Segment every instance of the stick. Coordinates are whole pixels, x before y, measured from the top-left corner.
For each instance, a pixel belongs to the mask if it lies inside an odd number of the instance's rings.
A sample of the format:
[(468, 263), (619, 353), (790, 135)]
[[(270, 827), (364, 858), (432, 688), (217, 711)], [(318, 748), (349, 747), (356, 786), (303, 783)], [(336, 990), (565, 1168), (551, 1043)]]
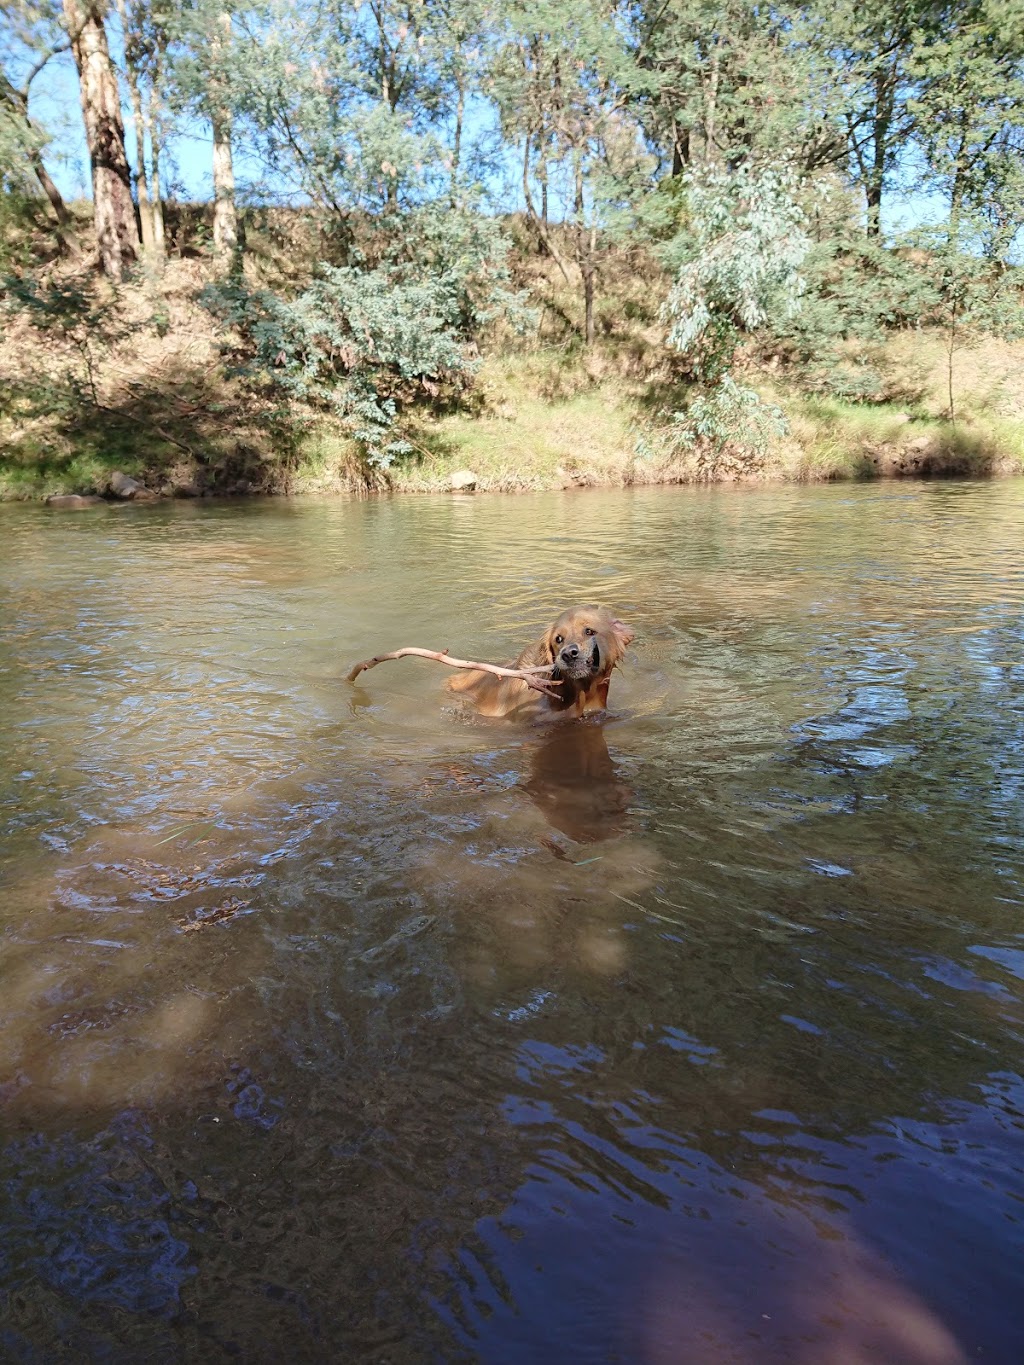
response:
[(553, 665), (536, 666), (522, 669), (514, 669), (481, 662), (462, 660), (450, 657), (447, 650), (433, 651), (415, 647), (406, 647), (395, 651), (382, 654), (356, 664), (346, 676), (348, 681), (354, 681), (361, 672), (372, 668), (385, 661), (410, 656), (428, 658), (454, 668), (486, 672), (497, 676), (521, 679), (530, 687), (551, 696), (558, 696), (550, 687), (561, 685), (560, 680), (541, 678), (534, 675), (553, 672)]

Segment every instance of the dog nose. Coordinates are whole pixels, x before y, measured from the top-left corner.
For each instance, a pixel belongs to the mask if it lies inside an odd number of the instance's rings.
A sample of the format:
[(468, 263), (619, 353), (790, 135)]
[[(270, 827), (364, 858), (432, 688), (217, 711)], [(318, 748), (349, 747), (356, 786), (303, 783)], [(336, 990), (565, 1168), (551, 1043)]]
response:
[(567, 661), (575, 660), (579, 655), (579, 647), (574, 644), (564, 646), (561, 652), (561, 657)]

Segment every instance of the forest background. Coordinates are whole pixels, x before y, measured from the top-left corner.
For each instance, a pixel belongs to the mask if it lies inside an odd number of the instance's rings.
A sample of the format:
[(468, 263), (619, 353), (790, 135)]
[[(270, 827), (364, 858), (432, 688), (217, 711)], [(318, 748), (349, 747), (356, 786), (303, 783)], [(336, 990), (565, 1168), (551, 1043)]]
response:
[[(117, 471), (164, 493), (450, 487), (453, 471), (468, 469), (479, 487), (516, 488), (690, 480), (997, 472), (1024, 469), (1024, 318), (1020, 251), (1024, 221), (1024, 2), (1013, 0), (936, 4), (891, 0), (765, 5), (733, 0), (260, 0), (256, 5), (212, 0), (1, 0), (0, 22), (0, 497), (107, 491)], [(74, 199), (72, 119), (88, 152), (89, 194)], [(893, 200), (915, 207), (912, 226), (899, 228)]]

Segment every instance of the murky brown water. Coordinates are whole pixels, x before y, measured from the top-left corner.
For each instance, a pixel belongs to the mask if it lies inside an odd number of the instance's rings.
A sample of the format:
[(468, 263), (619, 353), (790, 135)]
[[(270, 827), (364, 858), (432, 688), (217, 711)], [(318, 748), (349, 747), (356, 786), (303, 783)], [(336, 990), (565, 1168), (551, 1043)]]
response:
[[(730, 491), (657, 490), (530, 497), (111, 509), (73, 515), (0, 507), (0, 1086), (3, 1163), (0, 1253), (0, 1357), (11, 1360), (640, 1362), (829, 1365), (1020, 1361), (1024, 1336), (1024, 914), (1024, 483)], [(638, 633), (607, 722), (533, 731), (464, 721), (444, 708), (441, 667), (405, 659), (345, 684), (346, 665), (378, 650), (414, 643), (492, 659), (510, 656), (563, 606), (591, 598), (614, 605)]]

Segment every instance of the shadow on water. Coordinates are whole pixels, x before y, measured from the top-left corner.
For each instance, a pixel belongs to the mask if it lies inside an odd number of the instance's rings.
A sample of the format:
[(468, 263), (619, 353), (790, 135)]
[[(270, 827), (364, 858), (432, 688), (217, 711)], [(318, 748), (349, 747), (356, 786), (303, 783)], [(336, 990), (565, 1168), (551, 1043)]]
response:
[[(1022, 831), (1022, 488), (1008, 486), (637, 495), (171, 510), (68, 527), (32, 509), (2, 509), (8, 550), (0, 564), (0, 821), (2, 825), (0, 1353), (12, 1360), (421, 1360), (807, 1363), (1016, 1361), (1023, 1327), (1018, 1268), (1024, 1198)], [(612, 690), (615, 721), (531, 731), (466, 724), (446, 713), (430, 666), (382, 668), (358, 694), (337, 681), (350, 660), (408, 642), (506, 658), (567, 600), (613, 602), (638, 630), (638, 649)], [(620, 551), (585, 539), (596, 511), (622, 532)]]

